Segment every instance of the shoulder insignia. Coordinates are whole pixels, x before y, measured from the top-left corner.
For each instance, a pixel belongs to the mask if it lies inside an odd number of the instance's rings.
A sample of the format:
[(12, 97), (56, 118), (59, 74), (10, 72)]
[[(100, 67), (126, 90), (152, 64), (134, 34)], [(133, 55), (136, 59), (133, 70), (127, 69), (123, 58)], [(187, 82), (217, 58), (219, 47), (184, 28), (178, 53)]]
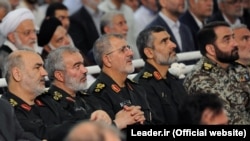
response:
[(116, 92), (116, 93), (120, 92), (121, 89), (120, 88), (117, 84), (112, 84), (111, 86), (112, 90)]
[(44, 106), (44, 105), (40, 100), (36, 99), (35, 102), (38, 106)]
[(96, 86), (95, 90), (93, 91), (97, 92), (100, 92), (105, 86), (106, 85), (102, 83), (98, 83)]
[(57, 91), (55, 91), (53, 95), (53, 99), (57, 101), (63, 97), (62, 94)]
[(29, 105), (25, 104), (21, 104), (21, 107), (27, 111), (30, 111), (31, 109), (31, 107)]
[(162, 79), (162, 78), (161, 74), (157, 71), (154, 71), (153, 73), (154, 77), (158, 80)]
[(144, 72), (142, 77), (145, 78), (149, 78), (153, 76), (152, 74), (148, 72)]
[(75, 100), (71, 97), (66, 97), (66, 101), (67, 100), (71, 102), (75, 102)]
[(15, 100), (11, 98), (12, 99), (9, 99), (10, 104), (14, 107), (15, 106), (19, 104), (15, 101)]
[(203, 68), (206, 70), (211, 70), (212, 68), (212, 64), (206, 63), (206, 61), (203, 65)]

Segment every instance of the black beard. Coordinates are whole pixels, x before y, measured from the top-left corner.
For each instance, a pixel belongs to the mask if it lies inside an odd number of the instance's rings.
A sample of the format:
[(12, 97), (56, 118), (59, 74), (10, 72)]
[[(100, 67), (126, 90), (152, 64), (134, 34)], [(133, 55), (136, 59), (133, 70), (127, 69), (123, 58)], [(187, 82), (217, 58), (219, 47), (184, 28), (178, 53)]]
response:
[(214, 47), (215, 45), (215, 50), (216, 56), (218, 60), (219, 61), (223, 63), (231, 63), (239, 59), (238, 49), (237, 46), (231, 51), (231, 54), (229, 54), (222, 52), (215, 44)]

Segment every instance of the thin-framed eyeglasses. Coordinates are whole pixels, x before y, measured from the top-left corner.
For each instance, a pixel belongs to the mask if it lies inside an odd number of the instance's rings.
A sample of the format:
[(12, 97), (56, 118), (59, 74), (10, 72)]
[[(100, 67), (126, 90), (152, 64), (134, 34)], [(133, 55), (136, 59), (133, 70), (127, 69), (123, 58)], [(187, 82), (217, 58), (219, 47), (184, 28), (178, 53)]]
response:
[(23, 34), (24, 36), (28, 36), (32, 34), (38, 34), (38, 31), (36, 30), (28, 30), (24, 31), (13, 31), (15, 32)]
[(121, 51), (119, 52), (125, 53), (127, 51), (131, 50), (131, 46), (127, 45), (123, 46), (119, 48), (109, 52), (110, 53), (106, 53), (106, 55), (109, 55), (116, 51)]

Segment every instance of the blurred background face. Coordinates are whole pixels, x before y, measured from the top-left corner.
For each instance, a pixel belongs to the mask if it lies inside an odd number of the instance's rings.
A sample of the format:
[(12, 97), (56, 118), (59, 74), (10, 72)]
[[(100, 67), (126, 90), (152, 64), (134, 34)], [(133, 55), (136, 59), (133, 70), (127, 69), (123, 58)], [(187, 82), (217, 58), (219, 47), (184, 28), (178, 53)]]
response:
[(243, 60), (244, 62), (248, 62), (249, 65), (250, 63), (250, 31), (246, 28), (239, 28), (234, 30), (234, 35), (235, 39), (238, 44), (238, 45), (240, 60)]
[(50, 41), (49, 46), (52, 46), (52, 48), (56, 48), (68, 45), (70, 44), (70, 40), (68, 35), (67, 32), (64, 27), (60, 26), (58, 26), (53, 35)]
[(189, 9), (198, 17), (202, 19), (204, 19), (212, 15), (213, 9), (213, 0), (189, 0), (189, 7), (190, 7)]
[(138, 9), (139, 5), (139, 0), (124, 0), (124, 3), (130, 7), (131, 7), (134, 12)]
[(22, 48), (23, 46), (30, 47), (34, 49), (35, 49), (37, 40), (36, 30), (35, 29), (35, 25), (33, 21), (31, 20), (24, 20), (24, 21), (20, 23), (20, 24), (13, 33), (14, 35), (14, 39), (11, 39), (14, 44), (15, 44), (17, 48)]
[(185, 12), (185, 1), (183, 0), (160, 0), (162, 4), (163, 8), (164, 6), (166, 10), (173, 15), (177, 16), (178, 17), (183, 13)]
[(60, 20), (63, 26), (67, 31), (70, 25), (69, 14), (68, 10), (56, 10), (55, 13), (55, 17)]
[(158, 9), (157, 5), (156, 0), (141, 0), (141, 3), (147, 8), (154, 12), (157, 12), (158, 10)]
[(243, 14), (243, 0), (225, 0), (221, 2), (219, 6), (221, 10), (224, 14), (228, 16), (237, 18), (242, 16)]
[(107, 30), (107, 33), (118, 33), (124, 35), (125, 39), (126, 38), (128, 30), (128, 26), (124, 16), (122, 15), (118, 15), (114, 17), (112, 21), (112, 25), (109, 26)]
[(9, 0), (10, 3), (12, 8), (15, 9), (19, 4), (20, 0)]

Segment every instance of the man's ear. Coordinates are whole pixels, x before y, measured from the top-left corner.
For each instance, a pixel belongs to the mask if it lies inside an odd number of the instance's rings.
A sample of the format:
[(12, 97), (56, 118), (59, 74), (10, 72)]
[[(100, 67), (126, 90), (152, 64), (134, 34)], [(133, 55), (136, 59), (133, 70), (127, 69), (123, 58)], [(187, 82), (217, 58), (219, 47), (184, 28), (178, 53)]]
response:
[(18, 82), (22, 80), (22, 73), (20, 69), (21, 68), (15, 67), (13, 68), (12, 68), (11, 72), (14, 80)]
[(205, 47), (207, 53), (212, 56), (215, 56), (216, 52), (215, 54), (215, 48), (213, 44), (207, 44)]
[(55, 79), (61, 82), (65, 81), (64, 80), (64, 75), (62, 71), (55, 71), (54, 74)]
[(152, 48), (147, 47), (145, 48), (144, 49), (144, 53), (147, 57), (149, 59), (153, 58), (154, 54), (153, 56), (153, 52)]
[(12, 32), (8, 34), (7, 37), (7, 38), (10, 42), (15, 43), (16, 41), (14, 36), (14, 32)]
[(112, 64), (109, 56), (108, 55), (104, 55), (102, 58), (103, 62), (103, 65), (109, 68), (113, 65)]
[(107, 26), (106, 25), (103, 29), (105, 33), (110, 33), (111, 32), (109, 27)]

